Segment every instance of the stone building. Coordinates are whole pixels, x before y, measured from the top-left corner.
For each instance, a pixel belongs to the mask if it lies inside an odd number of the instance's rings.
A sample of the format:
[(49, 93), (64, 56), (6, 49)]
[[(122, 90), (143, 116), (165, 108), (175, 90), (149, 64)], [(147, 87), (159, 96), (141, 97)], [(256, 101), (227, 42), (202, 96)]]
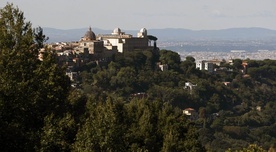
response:
[(116, 46), (119, 53), (120, 52), (130, 51), (137, 50), (152, 48), (149, 45), (149, 41), (147, 35), (147, 30), (144, 28), (143, 28), (137, 33), (137, 37), (133, 37), (131, 34), (127, 34), (124, 32), (122, 32), (120, 28), (115, 28), (111, 34), (99, 34), (97, 37), (97, 39), (104, 41), (104, 45), (107, 46)]
[(83, 58), (98, 59), (111, 57), (114, 53), (119, 52), (131, 51), (138, 50), (153, 49), (151, 48), (153, 47), (149, 46), (149, 41), (147, 35), (147, 31), (144, 27), (137, 33), (137, 37), (134, 37), (130, 34), (125, 34), (125, 32), (122, 32), (120, 28), (115, 28), (111, 34), (98, 34), (96, 37), (96, 34), (92, 31), (91, 26), (79, 42), (79, 46), (76, 49), (78, 53), (82, 54)]
[(89, 29), (81, 39), (80, 38), (79, 45), (79, 51), (85, 55), (83, 56), (87, 58), (91, 57), (92, 54), (93, 58), (98, 58), (102, 57), (102, 53), (104, 52), (104, 45), (103, 41), (97, 40), (96, 41), (96, 36), (94, 32), (92, 31), (91, 26)]
[(88, 30), (80, 40), (78, 44), (80, 44), (75, 49), (76, 54), (78, 54), (77, 56), (81, 58), (81, 60), (85, 61), (85, 62), (93, 60), (93, 61), (98, 60), (102, 60), (111, 57), (114, 53), (118, 52), (117, 48), (118, 47), (105, 45), (104, 41), (99, 39), (97, 39), (96, 35), (92, 30), (90, 26)]

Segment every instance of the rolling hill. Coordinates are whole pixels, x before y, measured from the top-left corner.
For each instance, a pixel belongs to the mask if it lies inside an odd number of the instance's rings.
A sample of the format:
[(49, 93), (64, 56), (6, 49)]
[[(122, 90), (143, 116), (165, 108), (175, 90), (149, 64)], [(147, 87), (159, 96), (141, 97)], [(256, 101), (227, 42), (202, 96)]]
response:
[[(153, 35), (157, 37), (159, 41), (174, 41), (197, 40), (276, 40), (276, 30), (272, 30), (263, 28), (252, 27), (254, 28), (234, 28), (218, 30), (193, 30), (178, 28), (153, 29), (148, 29), (148, 34)], [(74, 41), (78, 41), (84, 34), (87, 30), (87, 28), (73, 29), (66, 30), (44, 27), (44, 33), (50, 38), (48, 42)], [(112, 33), (112, 30), (105, 30), (98, 28), (93, 28), (94, 34), (107, 34)], [(136, 33), (140, 30), (122, 30), (125, 32), (136, 36)]]

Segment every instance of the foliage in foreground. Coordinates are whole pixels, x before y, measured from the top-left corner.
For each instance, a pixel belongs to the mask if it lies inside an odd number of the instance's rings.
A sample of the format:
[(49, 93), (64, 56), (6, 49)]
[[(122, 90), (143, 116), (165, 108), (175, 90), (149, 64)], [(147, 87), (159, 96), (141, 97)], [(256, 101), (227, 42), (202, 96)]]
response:
[[(183, 117), (182, 113), (168, 104), (161, 103), (158, 100), (136, 99), (126, 103), (111, 97), (96, 98), (84, 95), (78, 91), (69, 91), (70, 85), (69, 79), (65, 75), (65, 71), (56, 64), (54, 54), (50, 53), (43, 54), (43, 61), (38, 60), (39, 49), (43, 48), (43, 43), (46, 39), (41, 28), (32, 29), (30, 22), (26, 23), (22, 12), (11, 4), (7, 4), (4, 8), (0, 10), (0, 22), (1, 26), (0, 37), (0, 111), (1, 115), (0, 128), (1, 151), (140, 151), (166, 151), (171, 150), (176, 151), (197, 150), (201, 151), (202, 147), (196, 139), (197, 135), (193, 126), (188, 124), (187, 120)], [(121, 83), (122, 87), (127, 84)]]

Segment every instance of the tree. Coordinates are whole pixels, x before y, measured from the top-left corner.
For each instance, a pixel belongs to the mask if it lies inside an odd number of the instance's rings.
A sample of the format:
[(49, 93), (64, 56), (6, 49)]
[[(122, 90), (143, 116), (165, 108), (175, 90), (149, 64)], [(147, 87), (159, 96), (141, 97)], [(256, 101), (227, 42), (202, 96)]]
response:
[(180, 55), (178, 53), (168, 50), (161, 50), (160, 53), (160, 62), (163, 64), (168, 64), (169, 68), (174, 70), (177, 71), (179, 70), (179, 65), (181, 61)]
[(36, 43), (38, 48), (43, 48), (44, 42), (46, 42), (49, 38), (44, 35), (43, 33), (43, 29), (40, 27), (36, 28), (34, 30), (34, 39)]
[(188, 76), (192, 74), (196, 74), (196, 72), (197, 68), (196, 70), (195, 59), (193, 57), (189, 56), (187, 56), (185, 61), (181, 62), (180, 67), (180, 68), (184, 74), (186, 74)]
[(27, 142), (28, 140), (25, 135), (25, 128), (28, 122), (24, 117), (28, 117), (27, 116), (25, 111), (29, 109), (28, 105), (32, 103), (25, 102), (28, 93), (32, 92), (32, 88), (29, 88), (30, 78), (32, 77), (34, 65), (38, 64), (37, 63), (37, 52), (31, 52), (30, 50), (33, 43), (32, 30), (30, 22), (24, 22), (23, 12), (16, 8), (11, 4), (7, 4), (4, 8), (0, 10), (0, 23), (1, 27), (0, 32), (0, 80), (1, 88), (0, 86), (1, 116), (1, 129), (6, 130), (1, 133), (1, 146), (4, 150), (8, 150), (9, 148), (18, 149), (22, 149), (26, 148), (21, 143), (17, 142), (17, 138), (21, 140), (21, 142)]
[[(246, 148), (244, 148), (240, 150), (236, 150), (235, 152), (266, 152), (266, 150), (265, 150), (261, 147), (255, 144), (252, 144), (250, 145)], [(225, 152), (231, 152), (234, 150), (229, 149)]]
[(120, 93), (127, 94), (134, 93), (133, 91), (138, 89), (134, 89), (137, 87), (136, 79), (137, 75), (134, 68), (128, 67), (124, 67), (120, 69), (116, 76), (113, 76), (110, 82), (111, 86), (116, 88)]
[(50, 114), (61, 114), (64, 109), (65, 111), (65, 102), (70, 86), (69, 78), (65, 75), (65, 71), (59, 67), (55, 62), (55, 56), (51, 53), (46, 53), (43, 61), (38, 60), (38, 54), (45, 40), (45, 36), (41, 30), (36, 31), (32, 29), (30, 22), (25, 22), (24, 13), (12, 4), (8, 4), (0, 10), (0, 23), (1, 27), (0, 32), (0, 111), (0, 124), (1, 136), (0, 140), (2, 151), (33, 151), (40, 144), (40, 131), (43, 126), (45, 117)]
[(186, 61), (189, 61), (194, 63), (195, 62), (195, 58), (191, 56), (187, 56), (186, 59)]
[(88, 107), (89, 111), (87, 113), (88, 116), (83, 124), (77, 134), (76, 141), (73, 146), (75, 151), (126, 151), (126, 145), (124, 145), (124, 133), (127, 128), (124, 128), (124, 113), (123, 104), (118, 101), (114, 101), (110, 98), (105, 102), (97, 102), (92, 98), (90, 98)]
[(242, 60), (240, 59), (235, 59), (233, 62), (233, 67), (236, 69), (241, 69), (242, 67)]

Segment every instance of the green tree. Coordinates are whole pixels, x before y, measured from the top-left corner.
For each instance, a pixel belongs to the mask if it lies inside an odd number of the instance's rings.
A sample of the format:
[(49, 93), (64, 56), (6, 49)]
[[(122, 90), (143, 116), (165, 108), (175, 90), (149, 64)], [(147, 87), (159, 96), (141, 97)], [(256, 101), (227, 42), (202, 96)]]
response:
[(60, 114), (65, 108), (65, 102), (70, 86), (70, 82), (63, 69), (60, 68), (55, 62), (55, 58), (52, 53), (46, 53), (43, 61), (38, 60), (38, 52), (41, 46), (43, 46), (42, 42), (46, 40), (42, 32), (38, 30), (39, 33), (32, 29), (30, 22), (25, 22), (24, 13), (17, 8), (12, 5), (14, 4), (8, 4), (0, 10), (0, 24), (1, 26), (0, 33), (0, 113), (1, 147), (3, 151), (32, 151), (37, 148), (40, 142), (40, 131), (43, 126), (45, 117), (50, 114)]
[(44, 35), (43, 30), (41, 27), (37, 27), (39, 28), (35, 28), (33, 34), (34, 32), (34, 37), (35, 43), (36, 43), (38, 48), (43, 48), (44, 42), (46, 42), (49, 38)]
[(67, 113), (62, 117), (58, 118), (56, 116), (52, 114), (45, 117), (45, 124), (43, 128), (42, 129), (40, 144), (40, 146), (37, 146), (39, 151), (43, 152), (54, 151), (69, 151), (72, 149), (71, 145), (74, 141), (77, 126), (75, 121), (71, 114)]
[(112, 77), (110, 82), (112, 87), (115, 87), (118, 93), (123, 94), (127, 94), (134, 93), (134, 90), (137, 90), (138, 92), (138, 89), (136, 89), (137, 85), (136, 83), (136, 79), (137, 75), (135, 69), (131, 67), (124, 67), (122, 68), (121, 68), (117, 74), (117, 75)]
[(242, 67), (242, 60), (240, 59), (235, 59), (233, 62), (233, 67), (236, 69), (241, 69)]
[(160, 58), (159, 58), (161, 63), (164, 64), (168, 64), (169, 68), (174, 70), (177, 71), (179, 70), (179, 65), (181, 61), (180, 55), (178, 53), (168, 50), (161, 50), (160, 53)]
[(126, 151), (126, 145), (124, 145), (124, 137), (123, 133), (127, 128), (124, 127), (124, 113), (123, 104), (118, 101), (114, 101), (110, 98), (105, 102), (96, 102), (92, 97), (88, 102), (88, 116), (80, 129), (77, 134), (76, 141), (73, 146), (74, 151), (87, 151), (85, 152), (94, 151), (105, 151), (103, 152), (110, 151)]
[(185, 61), (181, 62), (180, 67), (180, 68), (184, 74), (187, 74), (185, 75), (190, 76), (192, 74), (197, 74), (199, 70), (196, 69), (195, 60), (193, 57), (189, 56), (187, 56)]
[(252, 144), (250, 145), (246, 148), (242, 148), (244, 149), (234, 151), (230, 149), (229, 149), (225, 152), (266, 152), (266, 150), (265, 150), (261, 147), (255, 144)]

